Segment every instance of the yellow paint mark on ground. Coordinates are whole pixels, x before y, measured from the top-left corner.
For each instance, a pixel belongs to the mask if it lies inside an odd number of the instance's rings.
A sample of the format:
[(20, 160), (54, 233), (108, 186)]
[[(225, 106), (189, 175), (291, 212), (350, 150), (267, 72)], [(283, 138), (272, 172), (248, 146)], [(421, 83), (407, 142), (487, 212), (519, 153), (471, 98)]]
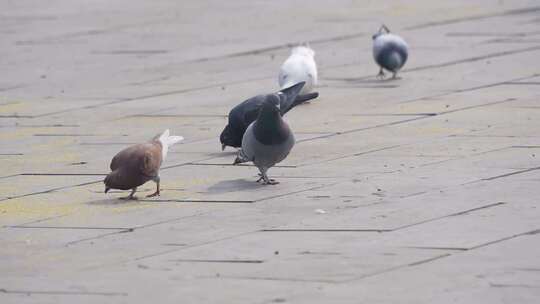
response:
[(30, 104), (18, 101), (6, 101), (6, 104), (3, 104), (0, 108), (0, 114), (7, 115), (11, 115), (15, 114), (24, 115), (24, 114), (20, 112), (29, 108)]

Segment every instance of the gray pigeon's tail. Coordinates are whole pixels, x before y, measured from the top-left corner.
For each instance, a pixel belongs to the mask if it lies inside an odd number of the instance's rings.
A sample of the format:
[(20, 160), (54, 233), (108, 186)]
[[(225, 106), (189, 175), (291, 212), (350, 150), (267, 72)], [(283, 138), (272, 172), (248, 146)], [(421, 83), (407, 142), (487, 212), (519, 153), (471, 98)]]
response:
[(392, 71), (396, 71), (400, 69), (403, 65), (403, 60), (401, 56), (398, 52), (393, 52), (384, 58), (384, 65), (388, 70)]

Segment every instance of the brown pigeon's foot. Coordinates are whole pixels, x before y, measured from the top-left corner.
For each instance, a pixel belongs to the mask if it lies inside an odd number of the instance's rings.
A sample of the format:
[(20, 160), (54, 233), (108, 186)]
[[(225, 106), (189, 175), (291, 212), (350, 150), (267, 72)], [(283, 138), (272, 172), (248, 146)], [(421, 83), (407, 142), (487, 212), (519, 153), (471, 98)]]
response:
[(133, 188), (132, 191), (127, 197), (122, 197), (118, 199), (125, 200), (137, 200), (138, 198), (134, 196), (135, 192), (136, 192), (137, 188)]
[(158, 196), (160, 196), (160, 191), (158, 190), (152, 194), (145, 196), (148, 198)]
[(138, 197), (131, 195), (129, 195), (125, 197), (121, 197), (118, 199), (123, 200), (138, 200)]
[(156, 183), (157, 187), (155, 192), (154, 193), (147, 196), (146, 197), (148, 198), (158, 196), (160, 196), (160, 177), (158, 176), (154, 178), (154, 180)]

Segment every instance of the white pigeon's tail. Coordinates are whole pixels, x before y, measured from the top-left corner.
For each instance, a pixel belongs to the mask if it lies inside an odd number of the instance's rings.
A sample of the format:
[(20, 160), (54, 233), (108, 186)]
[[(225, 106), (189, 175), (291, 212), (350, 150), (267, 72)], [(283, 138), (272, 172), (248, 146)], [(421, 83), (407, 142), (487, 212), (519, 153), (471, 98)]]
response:
[(164, 160), (166, 157), (168, 152), (168, 148), (173, 145), (185, 139), (181, 136), (171, 136), (170, 133), (169, 129), (166, 129), (159, 137), (159, 141), (162, 145), (162, 159)]

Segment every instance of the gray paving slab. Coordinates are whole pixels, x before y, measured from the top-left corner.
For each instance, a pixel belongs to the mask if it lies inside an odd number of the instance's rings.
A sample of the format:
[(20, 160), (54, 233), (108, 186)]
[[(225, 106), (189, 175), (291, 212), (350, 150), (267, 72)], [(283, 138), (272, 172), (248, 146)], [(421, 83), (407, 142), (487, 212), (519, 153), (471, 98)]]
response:
[[(204, 1), (95, 1), (83, 4), (65, 0), (47, 1), (10, 1), (0, 4), (0, 143), (0, 303), (179, 303), (532, 303), (540, 299), (538, 252), (540, 157), (539, 113), (540, 76), (537, 57), (540, 53), (540, 7), (537, 1), (397, 1), (383, 2), (313, 1), (309, 6), (302, 2)], [(268, 172), (281, 183), (273, 187), (256, 184), (257, 170), (253, 165), (232, 166), (236, 150), (221, 151), (218, 137), (233, 106), (253, 95), (278, 91), (277, 71), (294, 45), (306, 42), (315, 49), (319, 70), (318, 99), (294, 109), (286, 117), (298, 141), (288, 158)], [(122, 202), (125, 190), (104, 194), (102, 180), (114, 155), (128, 145), (146, 141), (167, 128), (186, 140), (172, 148), (161, 169), (162, 193), (159, 198), (145, 199), (156, 187), (151, 181), (139, 188), (139, 201)], [(410, 57), (398, 80), (378, 80), (371, 52), (372, 35), (383, 22), (410, 44)]]

